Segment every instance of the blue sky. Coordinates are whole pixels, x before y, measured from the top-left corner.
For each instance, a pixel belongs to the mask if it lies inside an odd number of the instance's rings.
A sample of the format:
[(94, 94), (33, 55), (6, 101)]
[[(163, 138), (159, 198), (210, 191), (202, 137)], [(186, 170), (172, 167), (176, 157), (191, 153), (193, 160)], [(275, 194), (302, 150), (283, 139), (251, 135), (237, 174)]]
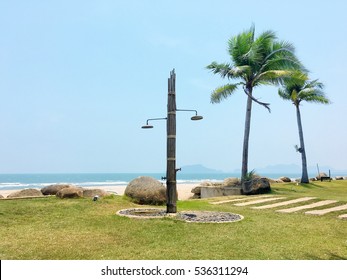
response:
[[(332, 105), (303, 104), (301, 110), (309, 166), (319, 164), (347, 170), (347, 146), (346, 113), (347, 95), (345, 83), (347, 59), (346, 15), (346, 1), (222, 1), (185, 1), (145, 0), (103, 1), (34, 1), (5, 0), (0, 2), (0, 173), (83, 172), (163, 172), (166, 164), (166, 133), (165, 122), (156, 122), (153, 130), (141, 130), (147, 118), (166, 117), (167, 78), (174, 67), (177, 75), (177, 108), (196, 109), (205, 119), (192, 123), (190, 112), (177, 113), (177, 166), (200, 163), (208, 167), (228, 171), (240, 168), (246, 99), (242, 90), (220, 104), (211, 104), (209, 99), (212, 89), (227, 83), (204, 68), (213, 61), (228, 62), (227, 45), (228, 39), (255, 24), (257, 33), (270, 29), (275, 31), (279, 39), (289, 41), (294, 44), (298, 56), (311, 72), (311, 77), (320, 79), (325, 85), (325, 91), (332, 101)], [(253, 108), (249, 162), (250, 170), (276, 164), (301, 164), (300, 157), (293, 146), (299, 143), (294, 105), (278, 98), (275, 86), (255, 89), (256, 97), (271, 103), (272, 113), (255, 104)]]

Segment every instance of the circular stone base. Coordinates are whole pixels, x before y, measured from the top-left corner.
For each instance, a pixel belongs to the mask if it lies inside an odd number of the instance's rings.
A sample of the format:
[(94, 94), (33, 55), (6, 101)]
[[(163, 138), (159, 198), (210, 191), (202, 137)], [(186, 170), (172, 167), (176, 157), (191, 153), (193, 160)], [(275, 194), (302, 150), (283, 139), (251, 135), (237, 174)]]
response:
[(131, 209), (124, 209), (117, 212), (117, 214), (121, 216), (125, 216), (133, 218), (162, 218), (166, 216), (167, 215), (166, 210), (157, 208), (135, 208)]
[(117, 215), (124, 216), (132, 218), (165, 218), (163, 217), (173, 218), (184, 221), (188, 222), (209, 223), (221, 223), (234, 222), (242, 220), (243, 216), (235, 214), (228, 212), (223, 212), (201, 211), (186, 211), (175, 213), (167, 213), (165, 209), (155, 208), (133, 208), (131, 209), (125, 209), (117, 211)]
[(187, 211), (183, 212), (177, 213), (177, 218), (181, 220), (183, 220), (187, 222), (210, 223), (224, 223), (240, 221), (244, 217), (238, 214), (234, 214), (229, 212), (222, 212), (202, 211)]

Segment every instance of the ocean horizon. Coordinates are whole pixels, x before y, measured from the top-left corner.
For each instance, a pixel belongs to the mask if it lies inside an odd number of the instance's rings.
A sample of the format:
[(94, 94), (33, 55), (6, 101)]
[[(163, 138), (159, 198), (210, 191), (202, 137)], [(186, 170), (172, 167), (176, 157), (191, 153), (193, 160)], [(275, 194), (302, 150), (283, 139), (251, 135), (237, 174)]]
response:
[[(94, 186), (103, 187), (103, 186), (114, 187), (128, 184), (132, 180), (140, 176), (150, 176), (165, 183), (164, 177), (166, 173), (162, 173), (65, 173), (21, 174), (0, 174), (0, 190), (12, 190), (30, 188), (42, 188), (51, 184), (64, 183), (74, 184), (81, 187), (90, 187)], [(215, 173), (183, 173), (177, 172), (177, 184), (198, 184), (204, 181), (210, 181), (219, 182), (229, 177), (240, 177), (240, 173), (227, 172)], [(288, 177), (292, 179), (300, 178), (301, 174), (299, 173), (270, 173), (266, 174), (261, 174), (261, 176), (276, 179), (282, 176)], [(317, 174), (309, 174), (311, 178)]]

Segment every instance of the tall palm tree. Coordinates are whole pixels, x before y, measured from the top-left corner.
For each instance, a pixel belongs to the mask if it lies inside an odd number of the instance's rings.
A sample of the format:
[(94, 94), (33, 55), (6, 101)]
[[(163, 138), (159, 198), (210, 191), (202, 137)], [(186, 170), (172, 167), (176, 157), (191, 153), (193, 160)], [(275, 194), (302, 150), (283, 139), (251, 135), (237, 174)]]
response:
[(296, 108), (296, 112), (299, 135), (300, 143), (300, 147), (296, 147), (297, 151), (301, 153), (302, 163), (302, 168), (301, 183), (308, 183), (309, 181), (307, 169), (307, 165), (306, 152), (305, 148), (301, 117), (300, 108), (300, 104), (302, 101), (318, 103), (325, 104), (329, 104), (330, 102), (323, 91), (323, 84), (317, 80), (310, 81), (305, 75), (301, 75), (300, 79), (295, 78), (286, 80), (283, 87), (278, 91), (280, 97), (284, 98), (283, 99), (292, 101)]
[(261, 102), (253, 96), (253, 88), (263, 85), (279, 85), (286, 78), (291, 77), (295, 69), (304, 69), (294, 54), (294, 48), (290, 43), (282, 41), (278, 41), (274, 31), (265, 31), (255, 38), (255, 29), (254, 25), (247, 31), (245, 31), (236, 36), (232, 37), (228, 42), (228, 51), (231, 59), (231, 63), (221, 63), (213, 62), (207, 66), (214, 74), (218, 74), (223, 78), (227, 78), (230, 80), (239, 80), (235, 83), (229, 83), (214, 90), (211, 95), (211, 103), (218, 103), (233, 94), (239, 86), (242, 86), (247, 98), (242, 161), (241, 181), (243, 182), (248, 172), (248, 151), (250, 130), (252, 103), (255, 102), (265, 107), (270, 111), (269, 103)]

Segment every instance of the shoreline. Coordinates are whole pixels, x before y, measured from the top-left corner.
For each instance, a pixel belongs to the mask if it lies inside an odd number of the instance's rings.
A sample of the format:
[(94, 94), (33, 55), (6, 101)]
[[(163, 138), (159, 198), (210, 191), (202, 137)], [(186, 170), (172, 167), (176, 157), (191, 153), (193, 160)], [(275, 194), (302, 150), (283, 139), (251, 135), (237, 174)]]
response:
[[(177, 182), (178, 200), (186, 200), (192, 198), (194, 194), (190, 191), (194, 188), (200, 185), (204, 182), (223, 182), (223, 180), (215, 180), (208, 179), (204, 180)], [(128, 183), (124, 182), (118, 185), (107, 185), (107, 182), (104, 186), (104, 182), (102, 185), (95, 184), (97, 185), (89, 184), (91, 185), (78, 184), (70, 183), (78, 187), (85, 189), (101, 189), (106, 191), (110, 193), (110, 194), (123, 195)], [(4, 189), (0, 188), (0, 194), (6, 199), (8, 195), (14, 192), (19, 191), (25, 189), (33, 189), (40, 190), (46, 185), (51, 185), (49, 184), (42, 184), (42, 187), (35, 186), (31, 187), (11, 188), (11, 187)], [(347, 180), (347, 176), (336, 176), (331, 178), (331, 180)], [(289, 178), (293, 183), (297, 180), (293, 178)], [(279, 179), (272, 179), (268, 178), (275, 181)], [(8, 184), (13, 184), (12, 182)], [(93, 182), (96, 183), (98, 182)]]
[[(195, 187), (197, 186), (201, 183), (178, 183), (177, 185), (178, 199), (181, 200), (185, 200), (190, 199), (194, 194), (190, 191)], [(104, 191), (111, 193), (109, 194), (123, 195), (126, 187), (128, 185), (121, 185), (117, 186), (94, 186), (82, 187), (85, 189), (99, 189), (106, 190)], [(19, 191), (21, 190), (19, 189), (12, 189), (8, 190), (0, 190), (0, 195), (1, 195), (6, 199), (8, 195), (14, 192)], [(35, 189), (40, 190), (40, 188), (32, 188)], [(81, 186), (75, 185), (79, 188)]]

